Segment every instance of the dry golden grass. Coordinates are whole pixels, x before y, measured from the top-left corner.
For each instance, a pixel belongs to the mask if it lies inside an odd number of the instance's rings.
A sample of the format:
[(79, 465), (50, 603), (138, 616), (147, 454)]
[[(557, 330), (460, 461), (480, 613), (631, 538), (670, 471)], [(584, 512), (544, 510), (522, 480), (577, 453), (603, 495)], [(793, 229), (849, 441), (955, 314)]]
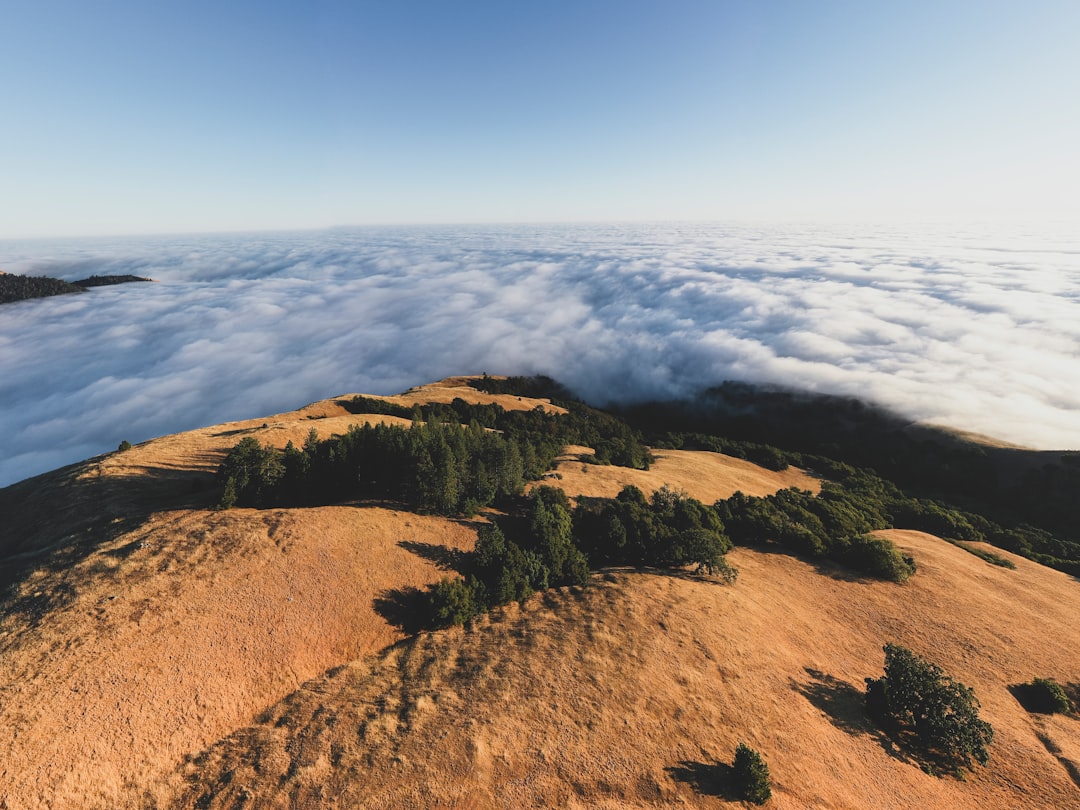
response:
[(469, 403), (482, 405), (491, 404), (498, 404), (507, 410), (531, 410), (538, 406), (550, 413), (566, 413), (565, 409), (552, 404), (546, 399), (537, 399), (512, 395), (495, 395), (482, 392), (470, 386), (467, 382), (472, 379), (479, 379), (479, 376), (460, 376), (447, 378), (441, 381), (415, 387), (400, 395), (382, 398), (389, 401), (408, 406), (427, 403), (450, 403), (456, 398), (460, 398)]
[(375, 598), (392, 590), (423, 586), (439, 578), (439, 565), (409, 548), (471, 548), (475, 534), (469, 525), (380, 508), (329, 507), (301, 510), (178, 511), (157, 513), (134, 532), (121, 534), (63, 572), (43, 573), (26, 584), (37, 592), (71, 595), (31, 624), (23, 614), (4, 617), (0, 666), (0, 760), (0, 793), (10, 807), (129, 806), (132, 788), (250, 720), (251, 715), (331, 667), (377, 651), (403, 637), (376, 609)]
[[(1031, 716), (1020, 707), (1007, 688), (1038, 673), (1076, 680), (1080, 592), (1069, 577), (1018, 558), (1016, 572), (997, 568), (925, 534), (893, 532), (890, 536), (920, 561), (920, 573), (906, 586), (858, 581), (783, 556), (741, 549), (729, 555), (743, 573), (732, 588), (688, 577), (622, 573), (580, 591), (552, 591), (494, 613), (472, 628), (425, 634), (315, 680), (185, 767), (174, 778), (178, 806), (231, 807), (248, 794), (262, 807), (649, 807), (667, 804), (726, 807), (723, 769), (741, 740), (758, 749), (771, 767), (775, 808), (1074, 808), (1080, 806), (1076, 753), (1080, 739), (1080, 720)], [(961, 780), (929, 776), (866, 722), (861, 706), (864, 677), (881, 675), (885, 641), (899, 642), (927, 656), (975, 689), (996, 732), (989, 765)]]
[(624, 486), (633, 485), (649, 494), (665, 485), (709, 504), (740, 491), (747, 495), (764, 496), (785, 488), (795, 487), (814, 492), (820, 491), (820, 480), (797, 468), (791, 467), (781, 472), (775, 472), (743, 460), (707, 451), (686, 451), (664, 450), (654, 451), (655, 461), (647, 471), (607, 465), (597, 465), (584, 460), (594, 456), (591, 448), (570, 446), (558, 460), (555, 469), (555, 475), (539, 483), (559, 486), (571, 497), (615, 497)]
[[(724, 805), (710, 781), (741, 739), (761, 750), (774, 774), (777, 807), (1080, 807), (1080, 720), (1027, 715), (1006, 688), (1035, 676), (1080, 681), (1080, 586), (1067, 576), (1016, 558), (1017, 571), (1003, 570), (925, 534), (891, 533), (919, 562), (919, 573), (905, 586), (849, 580), (780, 555), (738, 549), (730, 557), (743, 573), (733, 588), (687, 577), (621, 572), (580, 592), (549, 592), (485, 618), (474, 627), (407, 638), (394, 620), (403, 596), (438, 579), (456, 551), (472, 547), (476, 524), (415, 515), (382, 506), (212, 512), (212, 473), (228, 448), (246, 434), (278, 446), (302, 442), (312, 426), (324, 437), (367, 420), (395, 418), (348, 414), (336, 398), (283, 414), (169, 436), (0, 490), (0, 564), (17, 585), (0, 624), (0, 808), (187, 807), (205, 797), (211, 807), (259, 807), (456, 807)], [(905, 643), (975, 688), (997, 733), (989, 766), (962, 782), (931, 777), (893, 755), (858, 710), (863, 677), (880, 674), (884, 641)], [(665, 483), (710, 503), (738, 489), (751, 494), (817, 484), (794, 469), (782, 476), (716, 454), (664, 452), (649, 473), (570, 463), (559, 482), (571, 494), (613, 494), (627, 482), (650, 491)], [(426, 396), (489, 401), (453, 379), (402, 395), (418, 402)], [(533, 408), (545, 402), (510, 397), (503, 407)]]

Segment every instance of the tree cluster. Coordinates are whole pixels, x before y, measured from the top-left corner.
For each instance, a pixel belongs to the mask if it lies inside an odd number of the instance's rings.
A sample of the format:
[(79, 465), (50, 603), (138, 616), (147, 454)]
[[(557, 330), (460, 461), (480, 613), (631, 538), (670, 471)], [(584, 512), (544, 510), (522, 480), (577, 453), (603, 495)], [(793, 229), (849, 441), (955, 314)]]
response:
[(220, 507), (245, 506), (295, 506), (334, 503), (347, 499), (378, 498), (404, 502), (418, 510), (441, 514), (469, 514), (500, 499), (521, 493), (525, 480), (538, 477), (546, 467), (546, 459), (538, 459), (533, 446), (485, 429), (474, 423), (468, 427), (432, 421), (414, 424), (409, 428), (387, 425), (352, 426), (345, 434), (320, 441), (314, 429), (301, 449), (289, 442), (283, 450), (261, 445), (252, 437), (245, 437), (229, 453), (217, 473), (225, 488)]
[(719, 571), (723, 577), (734, 579), (734, 574), (722, 557), (733, 545), (717, 512), (694, 499), (665, 487), (657, 490), (649, 500), (636, 486), (625, 486), (615, 499), (582, 499), (574, 515), (574, 535), (594, 566), (626, 565), (640, 567), (678, 567), (692, 564), (711, 574)]
[(738, 493), (715, 505), (735, 544), (750, 544), (772, 541), (800, 556), (829, 559), (873, 577), (899, 582), (906, 581), (915, 571), (915, 562), (910, 556), (902, 554), (891, 541), (868, 533), (891, 525), (879, 499), (860, 494), (840, 485), (826, 482), (819, 496), (803, 490), (787, 489), (765, 497), (753, 497)]
[(580, 401), (570, 390), (557, 381), (546, 375), (522, 376), (511, 376), (503, 378), (492, 377), (484, 373), (482, 377), (469, 380), (469, 385), (477, 390), (496, 395), (512, 395), (531, 398), (546, 398), (557, 404), (564, 405)]
[(476, 423), (533, 445), (539, 455), (553, 459), (565, 445), (583, 445), (595, 449), (594, 463), (648, 469), (653, 459), (640, 434), (615, 417), (575, 400), (565, 402), (568, 413), (549, 413), (542, 405), (529, 410), (508, 410), (497, 404), (474, 404), (457, 397), (451, 403), (428, 403), (409, 407), (375, 398), (358, 396), (341, 403), (353, 413), (385, 414), (422, 421), (458, 422), (462, 424)]
[(985, 765), (989, 757), (987, 749), (993, 738), (993, 726), (979, 718), (978, 710), (980, 705), (972, 689), (946, 675), (941, 668), (901, 646), (887, 643), (884, 647), (885, 657), (884, 676), (877, 679), (867, 678), (866, 703), (868, 713), (879, 725), (905, 742), (909, 742), (926, 758), (953, 768), (970, 767), (973, 761)]
[[(445, 578), (430, 591), (431, 617), (435, 627), (463, 623), (493, 606), (523, 600), (535, 592), (551, 587), (585, 584), (591, 568), (613, 565), (627, 565), (675, 568), (691, 565), (718, 575), (730, 585), (738, 574), (722, 557), (731, 546), (712, 510), (688, 497), (662, 488), (649, 502), (638, 489), (629, 486), (614, 500), (592, 500), (573, 509), (562, 490), (542, 485), (531, 492), (519, 530), (511, 535), (494, 522), (481, 528), (466, 578)], [(604, 540), (596, 541), (595, 526), (607, 524), (610, 517), (622, 526), (622, 538), (631, 537), (632, 541), (604, 549)]]
[(550, 413), (540, 406), (528, 411), (507, 410), (498, 405), (475, 405), (456, 397), (450, 404), (436, 403), (407, 407), (381, 399), (357, 396), (342, 403), (353, 413), (385, 414), (413, 419), (410, 428), (388, 425), (352, 426), (346, 434), (320, 440), (313, 429), (302, 449), (290, 444), (281, 451), (261, 446), (250, 436), (233, 447), (218, 473), (225, 493), (220, 506), (290, 506), (332, 503), (351, 498), (383, 498), (405, 502), (418, 509), (441, 514), (471, 514), (482, 507), (521, 491), (525, 481), (539, 478), (568, 443), (595, 447), (598, 462), (647, 469), (652, 457), (638, 434), (612, 416), (577, 403), (569, 414)]

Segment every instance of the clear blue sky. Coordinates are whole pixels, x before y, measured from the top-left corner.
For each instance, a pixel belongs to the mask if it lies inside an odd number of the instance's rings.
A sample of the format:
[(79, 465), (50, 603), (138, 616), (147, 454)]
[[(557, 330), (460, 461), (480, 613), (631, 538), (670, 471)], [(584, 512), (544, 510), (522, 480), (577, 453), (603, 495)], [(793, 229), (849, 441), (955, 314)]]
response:
[(1073, 0), (862, 1), (703, 0), (491, 2), (384, 0), (380, 2), (19, 0), (4, 3), (0, 29), (0, 237), (311, 227), (370, 223), (616, 220), (1080, 219), (1080, 3)]

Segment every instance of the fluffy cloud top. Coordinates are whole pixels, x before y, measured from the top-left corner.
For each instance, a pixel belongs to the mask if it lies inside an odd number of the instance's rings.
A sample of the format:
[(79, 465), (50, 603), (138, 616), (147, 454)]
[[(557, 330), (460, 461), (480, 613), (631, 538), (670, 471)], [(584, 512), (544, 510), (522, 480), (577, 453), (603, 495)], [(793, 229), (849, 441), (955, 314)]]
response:
[(1040, 448), (1080, 448), (1080, 244), (1052, 234), (867, 231), (668, 225), (640, 226), (361, 229), (299, 233), (0, 245), (0, 267), (8, 271), (74, 279), (93, 274), (149, 274), (161, 283), (97, 288), (84, 295), (21, 302), (0, 308), (0, 486), (100, 452), (165, 433), (283, 410), (343, 392), (391, 393), (454, 373), (547, 373), (594, 401), (686, 394), (727, 379), (767, 382), (868, 398), (914, 418), (945, 424)]

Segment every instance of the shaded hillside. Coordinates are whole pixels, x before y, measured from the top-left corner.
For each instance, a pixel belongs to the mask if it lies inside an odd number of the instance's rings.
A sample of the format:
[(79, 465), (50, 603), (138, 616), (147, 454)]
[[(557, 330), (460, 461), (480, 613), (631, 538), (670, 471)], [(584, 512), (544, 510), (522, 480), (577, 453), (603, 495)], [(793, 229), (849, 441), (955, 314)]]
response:
[(854, 398), (812, 394), (728, 381), (687, 402), (653, 402), (616, 410), (655, 445), (692, 449), (722, 449), (727, 453), (743, 447), (752, 459), (781, 468), (786, 462), (814, 468), (816, 456), (868, 468), (914, 497), (932, 499), (999, 523), (1003, 533), (984, 532), (980, 538), (1080, 576), (1080, 469), (1080, 451), (1031, 451), (948, 430), (914, 423), (894, 413)]

